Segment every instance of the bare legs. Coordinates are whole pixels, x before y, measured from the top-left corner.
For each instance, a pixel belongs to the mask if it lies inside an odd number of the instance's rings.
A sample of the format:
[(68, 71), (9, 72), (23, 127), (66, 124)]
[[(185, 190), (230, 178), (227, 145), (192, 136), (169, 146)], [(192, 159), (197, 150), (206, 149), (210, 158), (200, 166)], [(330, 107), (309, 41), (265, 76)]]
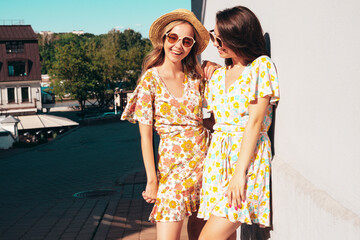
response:
[(208, 220), (201, 233), (199, 239), (200, 240), (232, 240), (236, 238), (236, 230), (241, 224), (240, 222), (234, 223), (231, 222), (225, 218), (218, 217), (214, 215), (211, 215), (209, 220)]
[[(179, 221), (177, 222), (158, 222), (156, 223), (157, 231), (157, 240), (179, 240), (180, 238), (182, 226), (184, 221)], [(204, 220), (197, 218), (197, 213), (193, 212), (191, 216), (189, 216), (187, 227), (187, 229), (189, 240), (198, 240), (201, 231), (206, 222)]]
[(183, 222), (184, 221), (179, 221), (175, 222), (158, 222), (156, 223), (157, 231), (157, 240), (179, 240), (180, 238), (181, 230)]

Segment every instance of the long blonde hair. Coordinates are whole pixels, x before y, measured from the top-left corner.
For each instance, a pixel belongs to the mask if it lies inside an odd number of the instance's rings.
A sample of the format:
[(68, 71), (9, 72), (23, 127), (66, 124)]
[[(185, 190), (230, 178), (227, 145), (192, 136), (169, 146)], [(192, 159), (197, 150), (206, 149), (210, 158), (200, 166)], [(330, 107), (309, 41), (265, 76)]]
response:
[[(163, 38), (162, 41), (159, 41), (159, 45), (153, 46), (153, 50), (145, 57), (142, 66), (142, 72), (140, 77), (149, 69), (163, 64), (165, 58), (164, 45), (165, 34), (169, 32), (173, 28), (178, 25), (184, 23), (188, 23), (191, 25), (188, 21), (178, 20), (169, 23), (163, 30), (162, 34)], [(203, 72), (197, 58), (195, 54), (198, 49), (198, 45), (195, 43), (190, 52), (182, 61), (183, 65), (185, 66), (188, 72), (193, 74), (193, 77), (199, 78), (203, 78)], [(199, 35), (194, 27), (194, 40), (199, 39)], [(138, 81), (139, 82), (140, 78)]]

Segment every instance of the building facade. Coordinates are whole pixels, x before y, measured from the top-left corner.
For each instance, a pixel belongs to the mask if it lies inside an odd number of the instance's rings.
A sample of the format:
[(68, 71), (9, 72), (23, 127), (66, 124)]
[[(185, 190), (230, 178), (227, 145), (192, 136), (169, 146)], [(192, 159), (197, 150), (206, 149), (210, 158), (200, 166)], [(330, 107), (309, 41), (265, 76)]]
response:
[(40, 59), (37, 36), (30, 25), (0, 25), (0, 115), (22, 115), (33, 114), (42, 109), (41, 102), (41, 90), (40, 86), (41, 78), (41, 72)]
[[(270, 232), (270, 239), (281, 240), (358, 239), (360, 235), (360, 193), (358, 185), (360, 178), (360, 153), (359, 142), (360, 126), (359, 122), (360, 112), (358, 94), (360, 87), (359, 73), (360, 65), (358, 58), (360, 51), (360, 33), (355, 27), (360, 21), (360, 2), (356, 0), (346, 0), (341, 2), (336, 0), (320, 1), (305, 0), (301, 1), (237, 0), (220, 1), (214, 0), (192, 0), (192, 9), (207, 29), (214, 29), (216, 12), (223, 9), (240, 5), (248, 7), (257, 15), (268, 38), (268, 46), (271, 51), (271, 57), (278, 69), (281, 97), (276, 113), (274, 142), (275, 153), (272, 162), (272, 192), (273, 228)], [(204, 60), (210, 60), (223, 64), (224, 62), (218, 55), (217, 49), (210, 44), (200, 57)], [(267, 238), (250, 238), (254, 239), (269, 239)]]

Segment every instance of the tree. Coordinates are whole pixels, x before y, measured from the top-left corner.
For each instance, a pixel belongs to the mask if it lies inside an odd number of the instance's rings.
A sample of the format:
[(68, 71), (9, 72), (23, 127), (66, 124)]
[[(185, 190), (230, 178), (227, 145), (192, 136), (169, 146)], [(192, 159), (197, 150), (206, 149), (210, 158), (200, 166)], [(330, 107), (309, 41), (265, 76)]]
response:
[(94, 86), (95, 85), (91, 59), (87, 55), (87, 50), (89, 46), (88, 42), (73, 34), (67, 34), (63, 40), (68, 41), (68, 44), (55, 46), (55, 59), (50, 73), (53, 81), (54, 93), (58, 95), (64, 95), (64, 90), (77, 100), (80, 105), (81, 112), (84, 113), (85, 105), (86, 101)]

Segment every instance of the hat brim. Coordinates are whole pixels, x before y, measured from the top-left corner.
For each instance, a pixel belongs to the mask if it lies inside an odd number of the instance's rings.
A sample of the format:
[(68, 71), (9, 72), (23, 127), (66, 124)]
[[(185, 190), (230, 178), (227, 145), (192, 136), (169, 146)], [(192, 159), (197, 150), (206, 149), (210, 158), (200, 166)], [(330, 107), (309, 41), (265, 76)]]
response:
[(199, 45), (198, 50), (196, 53), (196, 56), (205, 50), (209, 42), (209, 34), (207, 30), (196, 17), (194, 13), (186, 9), (178, 9), (163, 15), (154, 21), (150, 28), (149, 33), (149, 38), (153, 45), (154, 46), (158, 45), (160, 41), (162, 41), (163, 36), (162, 35), (162, 29), (166, 27), (169, 23), (178, 20), (183, 20), (189, 22), (194, 27), (197, 32), (199, 36), (195, 43)]

